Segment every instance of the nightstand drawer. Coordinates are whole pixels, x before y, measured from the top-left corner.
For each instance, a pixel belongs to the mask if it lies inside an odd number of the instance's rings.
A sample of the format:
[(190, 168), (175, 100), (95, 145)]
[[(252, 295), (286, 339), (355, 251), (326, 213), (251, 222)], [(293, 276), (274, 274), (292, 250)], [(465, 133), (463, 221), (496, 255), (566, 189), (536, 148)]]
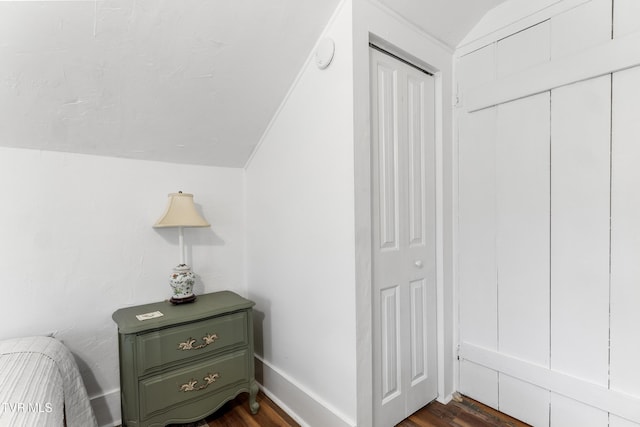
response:
[(243, 311), (226, 316), (212, 318), (193, 323), (141, 334), (137, 341), (137, 356), (140, 375), (144, 375), (155, 368), (202, 354), (215, 352), (235, 346), (246, 345), (248, 341), (246, 312)]
[(246, 381), (249, 371), (249, 354), (248, 350), (242, 350), (194, 365), (192, 367), (179, 369), (142, 380), (139, 385), (140, 395), (140, 417), (145, 418), (157, 412), (189, 400), (197, 399), (238, 382)]

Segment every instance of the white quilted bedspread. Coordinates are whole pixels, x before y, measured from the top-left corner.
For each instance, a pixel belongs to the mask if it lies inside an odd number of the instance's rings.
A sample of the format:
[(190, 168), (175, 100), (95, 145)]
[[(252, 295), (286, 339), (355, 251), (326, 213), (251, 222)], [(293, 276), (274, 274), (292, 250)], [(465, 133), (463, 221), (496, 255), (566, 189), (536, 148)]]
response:
[(72, 354), (62, 343), (50, 337), (29, 337), (0, 341), (0, 427), (57, 427), (65, 425), (69, 427), (96, 427), (97, 423), (88, 399), (85, 387)]

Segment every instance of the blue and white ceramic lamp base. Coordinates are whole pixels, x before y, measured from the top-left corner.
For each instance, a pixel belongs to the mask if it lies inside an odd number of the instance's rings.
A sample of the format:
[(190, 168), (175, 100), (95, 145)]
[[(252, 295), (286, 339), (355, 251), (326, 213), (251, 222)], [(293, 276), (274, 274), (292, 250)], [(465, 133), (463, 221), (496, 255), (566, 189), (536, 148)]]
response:
[(195, 275), (191, 270), (190, 266), (183, 264), (179, 264), (178, 266), (174, 267), (173, 272), (169, 278), (169, 282), (173, 292), (170, 302), (176, 304), (191, 302), (196, 299), (193, 289), (195, 282)]

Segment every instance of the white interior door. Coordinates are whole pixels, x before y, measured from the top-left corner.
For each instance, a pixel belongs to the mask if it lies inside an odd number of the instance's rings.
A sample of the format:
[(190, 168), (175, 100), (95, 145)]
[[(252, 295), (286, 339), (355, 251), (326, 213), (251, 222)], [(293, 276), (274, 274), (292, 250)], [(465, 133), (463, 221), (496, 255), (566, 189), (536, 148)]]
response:
[(435, 225), (435, 110), (434, 77), (373, 48), (371, 50), (372, 192), (373, 332), (374, 426), (391, 427), (437, 397)]

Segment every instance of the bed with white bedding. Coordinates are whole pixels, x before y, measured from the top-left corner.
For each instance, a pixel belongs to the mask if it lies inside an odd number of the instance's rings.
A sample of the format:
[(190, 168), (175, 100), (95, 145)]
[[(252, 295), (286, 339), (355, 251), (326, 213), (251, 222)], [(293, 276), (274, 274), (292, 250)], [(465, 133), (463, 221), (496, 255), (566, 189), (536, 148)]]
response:
[(54, 338), (44, 337), (29, 337), (0, 341), (0, 427), (32, 427), (36, 426), (51, 427), (96, 427), (97, 423), (88, 399), (86, 390), (74, 358), (68, 348)]

